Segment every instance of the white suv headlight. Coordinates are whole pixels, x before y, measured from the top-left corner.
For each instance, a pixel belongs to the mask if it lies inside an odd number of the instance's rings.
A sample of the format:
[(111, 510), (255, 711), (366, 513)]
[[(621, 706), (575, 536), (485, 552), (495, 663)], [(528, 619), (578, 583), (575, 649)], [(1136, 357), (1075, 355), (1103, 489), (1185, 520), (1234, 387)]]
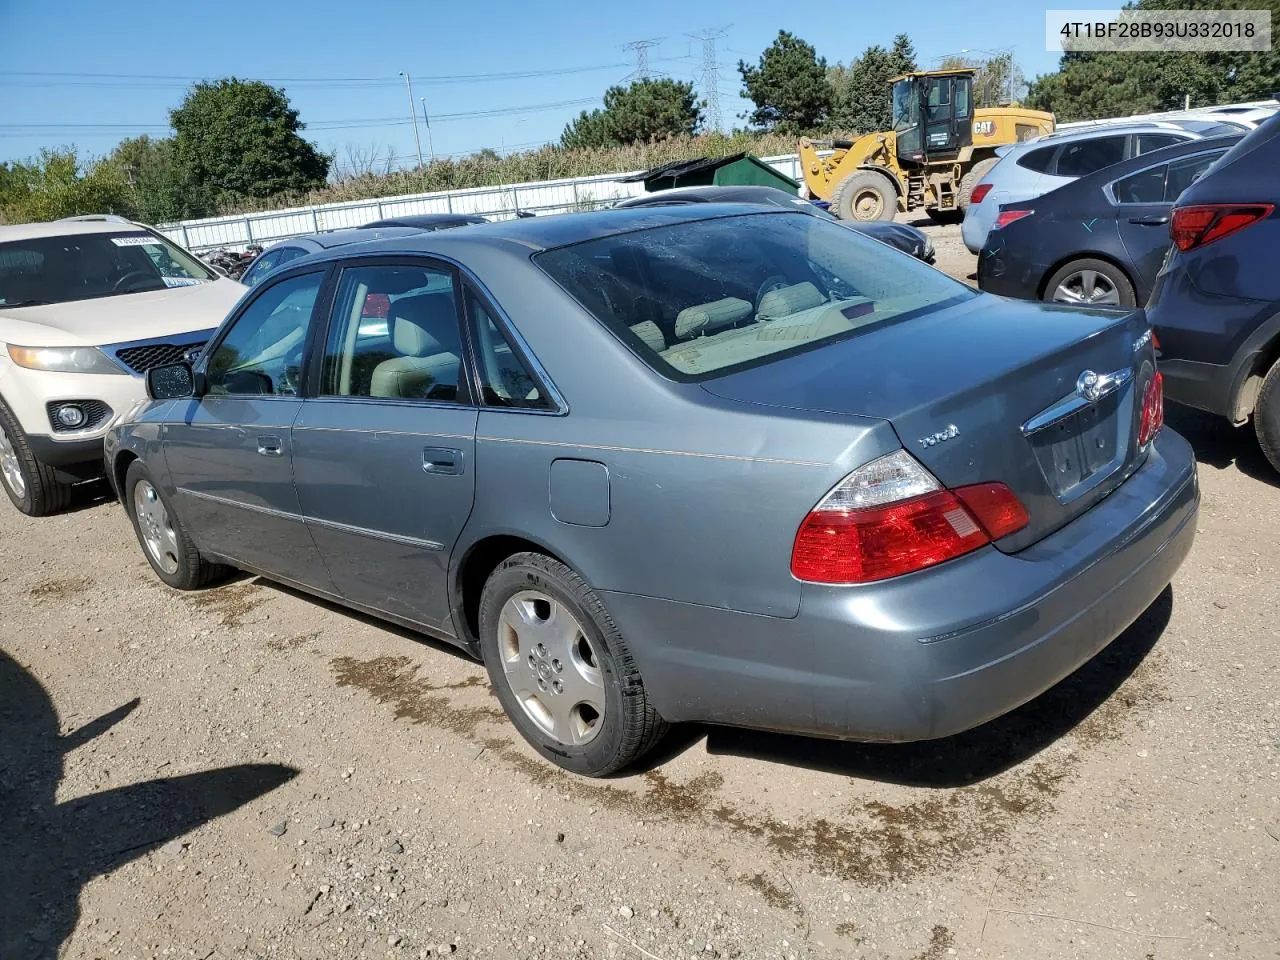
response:
[(126, 371), (116, 364), (101, 350), (95, 347), (35, 347), (10, 344), (7, 349), (10, 357), (18, 365), (30, 369), (69, 373), (128, 375)]

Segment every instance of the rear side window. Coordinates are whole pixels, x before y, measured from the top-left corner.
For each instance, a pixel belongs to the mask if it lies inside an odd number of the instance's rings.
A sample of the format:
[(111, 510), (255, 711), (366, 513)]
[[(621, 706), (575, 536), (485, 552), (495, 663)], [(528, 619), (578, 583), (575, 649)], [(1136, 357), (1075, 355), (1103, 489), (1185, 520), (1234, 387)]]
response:
[(1165, 133), (1143, 133), (1136, 136), (1136, 154), (1140, 155), (1182, 142), (1185, 138)]
[(1125, 159), (1126, 137), (1122, 135), (1096, 138), (1063, 145), (1057, 161), (1056, 175), (1068, 177), (1081, 177), (1095, 172)]
[(1018, 165), (1034, 172), (1044, 173), (1048, 170), (1057, 148), (1053, 146), (1048, 146), (1030, 151), (1016, 161)]
[(484, 404), (488, 406), (527, 409), (552, 409), (553, 404), (540, 388), (537, 381), (482, 301), (468, 288), (467, 299), (476, 345), (476, 356)]
[(675, 380), (695, 381), (745, 368), (937, 310), (977, 295), (969, 288), (924, 265), (839, 224), (802, 213), (779, 212), (697, 220), (608, 236), (542, 252), (533, 260), (585, 308), (658, 372)]

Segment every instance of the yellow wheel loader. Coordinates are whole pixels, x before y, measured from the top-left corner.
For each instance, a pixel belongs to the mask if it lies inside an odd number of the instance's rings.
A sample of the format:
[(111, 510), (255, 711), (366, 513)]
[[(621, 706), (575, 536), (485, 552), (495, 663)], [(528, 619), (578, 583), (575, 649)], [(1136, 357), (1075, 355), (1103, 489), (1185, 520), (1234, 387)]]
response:
[[(1053, 114), (1016, 107), (973, 109), (973, 70), (961, 69), (912, 73), (891, 79), (892, 130), (863, 135), (855, 140), (816, 141), (805, 138), (800, 141), (799, 156), (809, 197), (829, 201), (831, 214), (847, 220), (891, 220), (896, 212), (923, 209), (938, 223), (962, 219), (973, 186), (997, 163), (995, 148), (1052, 132), (1056, 126)], [(832, 148), (830, 156), (819, 157), (819, 149)]]

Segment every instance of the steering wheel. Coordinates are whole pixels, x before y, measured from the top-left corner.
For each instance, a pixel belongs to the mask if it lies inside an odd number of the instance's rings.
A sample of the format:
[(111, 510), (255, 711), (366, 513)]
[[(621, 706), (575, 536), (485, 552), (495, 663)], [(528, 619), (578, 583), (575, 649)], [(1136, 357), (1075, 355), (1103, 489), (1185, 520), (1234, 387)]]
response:
[(126, 273), (122, 276), (113, 284), (111, 289), (113, 293), (118, 292), (132, 281), (151, 281), (154, 277), (150, 274), (141, 270), (134, 270)]
[(791, 285), (788, 279), (782, 275), (776, 274), (768, 277), (761, 285), (756, 295), (754, 304), (755, 314), (759, 314), (762, 302), (765, 296), (771, 292)]

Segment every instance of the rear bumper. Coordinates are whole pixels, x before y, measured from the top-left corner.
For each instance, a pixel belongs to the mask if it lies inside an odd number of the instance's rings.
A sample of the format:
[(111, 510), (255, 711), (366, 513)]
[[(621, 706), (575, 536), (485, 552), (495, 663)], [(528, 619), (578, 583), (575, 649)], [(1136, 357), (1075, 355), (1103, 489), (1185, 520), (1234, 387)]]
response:
[(1199, 500), (1194, 459), (1186, 441), (1166, 428), (1142, 468), (1103, 501), (1063, 529), (1013, 556), (988, 548), (919, 574), (859, 587), (806, 587), (798, 617), (786, 620), (609, 592), (603, 598), (631, 645), (657, 710), (672, 721), (703, 721), (850, 739), (905, 741), (943, 737), (977, 726), (1034, 698), (1082, 665), (1128, 627), (1163, 591), (1192, 546)]

